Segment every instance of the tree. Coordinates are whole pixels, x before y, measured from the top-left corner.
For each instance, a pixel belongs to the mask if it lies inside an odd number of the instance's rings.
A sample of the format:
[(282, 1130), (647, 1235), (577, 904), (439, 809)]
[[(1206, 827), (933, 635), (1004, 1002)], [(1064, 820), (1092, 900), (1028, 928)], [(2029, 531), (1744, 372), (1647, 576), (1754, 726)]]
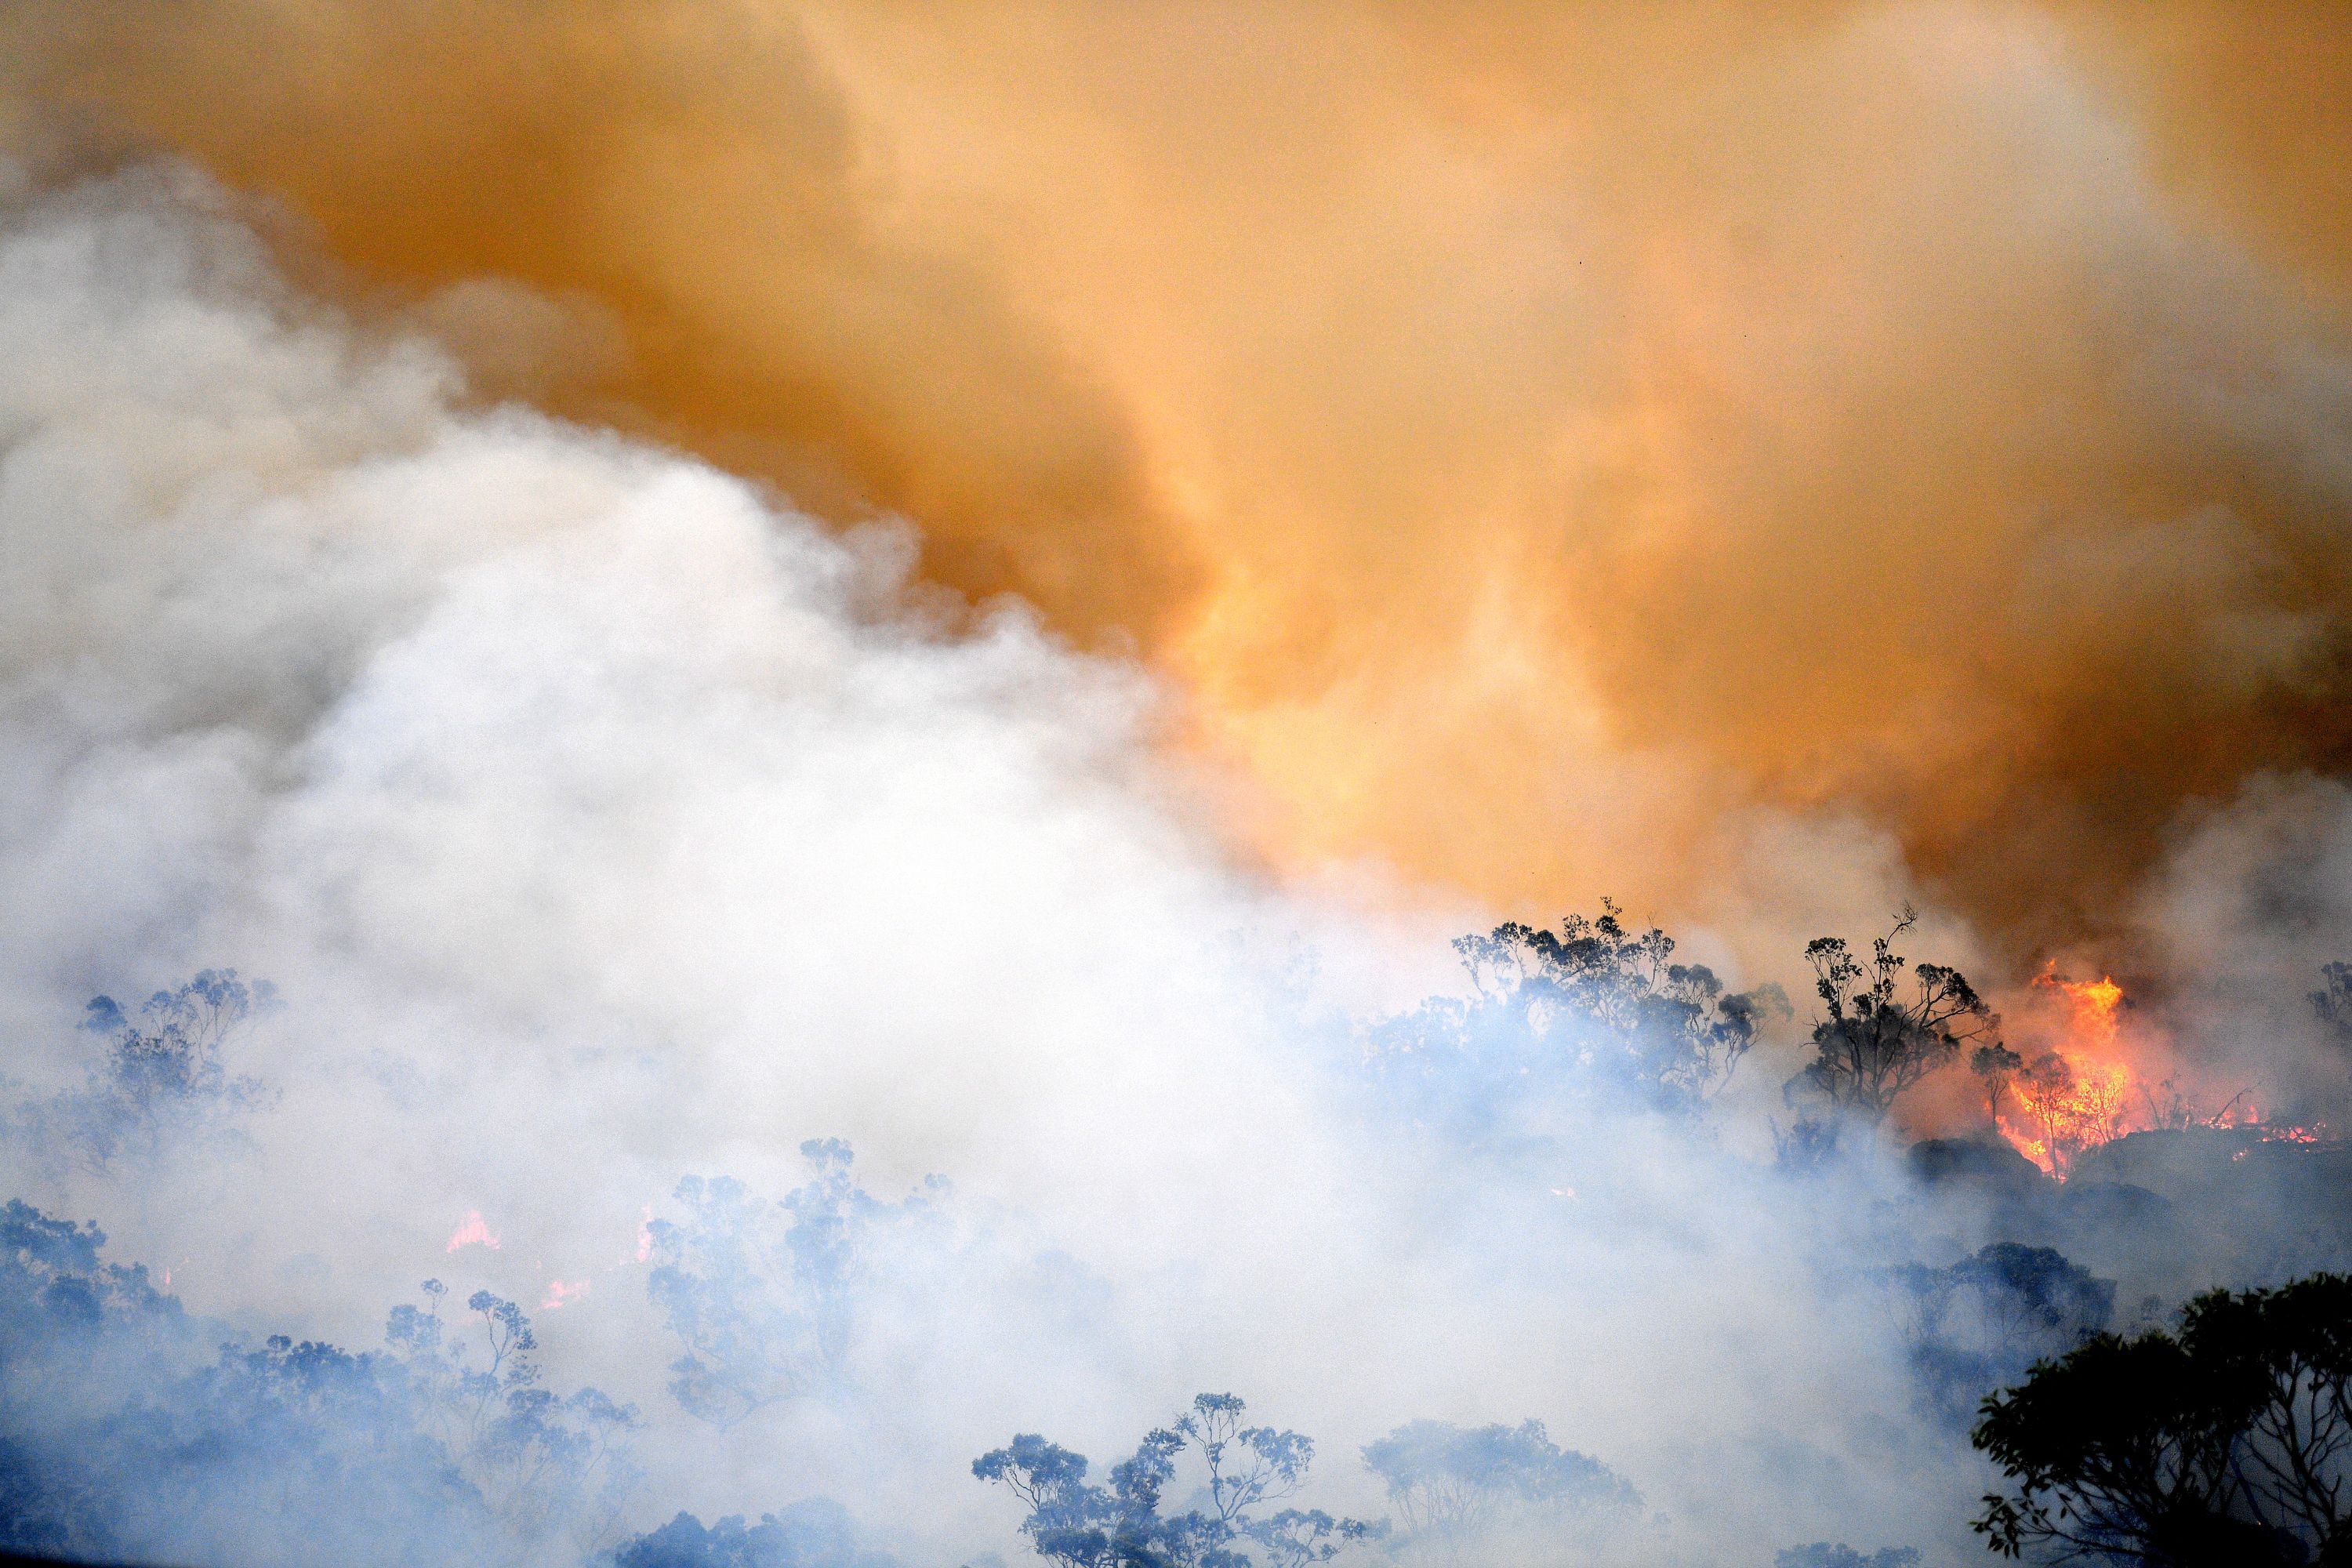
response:
[(1870, 960), (1856, 959), (1843, 938), (1822, 937), (1809, 943), (1805, 953), (1814, 971), (1822, 1013), (1811, 1033), (1817, 1057), (1790, 1085), (1792, 1095), (1801, 1087), (1839, 1113), (1875, 1126), (1900, 1095), (1958, 1055), (1964, 1045), (1993, 1042), (2000, 1021), (1958, 970), (1929, 963), (1916, 965), (1910, 995), (1905, 996), (1901, 979), (1908, 961), (1893, 950), (1893, 943), (1916, 924), (1916, 915), (1906, 908), (1886, 935), (1874, 940)]
[(2039, 1136), (2040, 1147), (2053, 1174), (2063, 1177), (2084, 1152), (2118, 1137), (2126, 1110), (2124, 1074), (2119, 1069), (2091, 1068), (2082, 1071), (2060, 1052), (2049, 1051), (2036, 1057), (2014, 1076), (2013, 1085), (2022, 1101), (2027, 1122)]
[(775, 1279), (776, 1250), (766, 1238), (770, 1208), (732, 1178), (687, 1177), (673, 1194), (688, 1212), (684, 1221), (655, 1220), (646, 1228), (655, 1268), (648, 1278), (648, 1295), (685, 1349), (672, 1365), (671, 1394), (688, 1413), (724, 1429), (801, 1389), (809, 1382), (816, 1353), (812, 1329), (785, 1281)]
[(1975, 1527), (1996, 1551), (2016, 1557), (2028, 1548), (2064, 1558), (2177, 1568), (2341, 1562), (2352, 1546), (2352, 1278), (2320, 1274), (2273, 1290), (2209, 1292), (2188, 1305), (2177, 1332), (2153, 1330), (2126, 1340), (2104, 1333), (1986, 1402), (1972, 1440), (2000, 1467), (2010, 1488), (1989, 1497)]
[[(1038, 1553), (1067, 1568), (1251, 1568), (1255, 1548), (1275, 1568), (1303, 1568), (1327, 1562), (1347, 1544), (1374, 1538), (1383, 1531), (1378, 1523), (1289, 1508), (1261, 1516), (1258, 1508), (1293, 1496), (1303, 1484), (1313, 1456), (1313, 1442), (1299, 1433), (1244, 1425), (1244, 1402), (1231, 1394), (1202, 1394), (1176, 1423), (1148, 1434), (1131, 1457), (1110, 1468), (1108, 1488), (1090, 1483), (1087, 1458), (1032, 1433), (972, 1462), (976, 1478), (1005, 1485), (1029, 1510), (1021, 1526)], [(1203, 1476), (1206, 1506), (1163, 1513), (1163, 1498), (1186, 1451), (1195, 1454)]]
[(1885, 1548), (1868, 1555), (1844, 1543), (1816, 1542), (1807, 1545), (1784, 1549), (1775, 1555), (1775, 1568), (1916, 1568), (1921, 1557), (1916, 1548)]
[(2322, 966), (2323, 989), (2308, 994), (2308, 999), (2328, 1037), (2341, 1048), (2352, 1053), (2352, 963), (2334, 962)]
[(1625, 1093), (1662, 1110), (1690, 1111), (1724, 1089), (1772, 1016), (1787, 1015), (1787, 1000), (1774, 985), (1731, 993), (1707, 966), (1673, 963), (1676, 942), (1658, 928), (1637, 934), (1626, 929), (1616, 904), (1604, 900), (1600, 916), (1569, 915), (1555, 932), (1513, 921), (1454, 942), (1473, 985), (1470, 998), (1436, 998), (1373, 1029), (1369, 1041), (1371, 1070), (1386, 1084), (1421, 1100), (1444, 1120), (1485, 1127), (1541, 1095), (1572, 1088)]
[(1930, 1408), (1956, 1421), (1964, 1421), (1988, 1392), (2021, 1375), (2038, 1361), (2063, 1353), (2110, 1326), (2116, 1285), (2096, 1278), (2055, 1250), (2004, 1242), (1993, 1244), (1945, 1268), (1911, 1264), (1888, 1270), (1885, 1278), (1904, 1310), (1899, 1326)]
[(395, 1566), (574, 1561), (604, 1552), (621, 1489), (635, 1479), (622, 1450), (635, 1415), (591, 1388), (562, 1396), (545, 1388), (529, 1321), (512, 1304), (483, 1291), (472, 1300), (482, 1340), (462, 1346), (442, 1330), (439, 1286), (426, 1289), (427, 1308), (395, 1308), (382, 1349), (358, 1352), (280, 1333), (256, 1343), (184, 1313), (177, 1300), (153, 1290), (144, 1268), (107, 1262), (102, 1234), (15, 1203), (0, 1212), (0, 1546), (36, 1547), (63, 1558), (112, 1562), (301, 1563)]
[(1970, 1070), (1982, 1081), (1987, 1099), (1988, 1121), (1998, 1127), (2001, 1097), (2024, 1065), (2022, 1057), (2004, 1044), (1995, 1041), (1976, 1047), (1970, 1058)]
[(105, 1040), (104, 1054), (87, 1069), (84, 1086), (19, 1109), (17, 1118), (26, 1141), (66, 1154), (93, 1173), (103, 1173), (122, 1158), (155, 1156), (173, 1133), (224, 1131), (232, 1115), (267, 1103), (271, 1093), (260, 1079), (227, 1074), (222, 1048), (253, 1019), (276, 1005), (275, 990), (267, 981), (248, 985), (232, 970), (205, 970), (174, 990), (155, 992), (133, 1015), (108, 995), (89, 1002), (79, 1027)]
[(647, 1250), (654, 1262), (647, 1292), (686, 1352), (672, 1366), (671, 1394), (689, 1414), (728, 1428), (780, 1401), (811, 1391), (838, 1374), (849, 1349), (855, 1295), (861, 1283), (865, 1243), (877, 1226), (922, 1212), (946, 1184), (930, 1177), (923, 1191), (896, 1205), (881, 1202), (856, 1184), (851, 1145), (836, 1138), (802, 1143), (811, 1179), (775, 1204), (758, 1199), (732, 1177), (685, 1177), (673, 1194), (688, 1212), (682, 1220), (657, 1219), (646, 1226)]
[(862, 1546), (848, 1513), (828, 1499), (813, 1499), (761, 1517), (760, 1523), (747, 1527), (741, 1515), (724, 1517), (706, 1528), (697, 1515), (680, 1511), (667, 1525), (626, 1542), (613, 1553), (613, 1568), (897, 1568), (896, 1559)]
[(593, 1386), (561, 1396), (545, 1388), (535, 1331), (517, 1303), (480, 1289), (467, 1299), (467, 1309), (479, 1322), (480, 1362), (473, 1360), (472, 1347), (446, 1334), (438, 1312), (447, 1289), (430, 1279), (421, 1288), (426, 1306), (400, 1305), (389, 1314), (384, 1342), (391, 1360), (402, 1368), (418, 1395), (417, 1420), (438, 1438), (467, 1479), (517, 1533), (536, 1537), (562, 1525), (588, 1542), (603, 1542), (638, 1476), (626, 1452), (627, 1436), (644, 1426), (634, 1406), (618, 1404)]
[(1363, 1461), (1383, 1482), (1410, 1540), (1448, 1546), (1501, 1525), (1522, 1522), (1554, 1529), (1568, 1523), (1607, 1524), (1631, 1517), (1641, 1508), (1642, 1497), (1632, 1484), (1600, 1460), (1553, 1444), (1542, 1422), (1530, 1419), (1515, 1427), (1496, 1424), (1473, 1429), (1425, 1419), (1409, 1423), (1363, 1448)]

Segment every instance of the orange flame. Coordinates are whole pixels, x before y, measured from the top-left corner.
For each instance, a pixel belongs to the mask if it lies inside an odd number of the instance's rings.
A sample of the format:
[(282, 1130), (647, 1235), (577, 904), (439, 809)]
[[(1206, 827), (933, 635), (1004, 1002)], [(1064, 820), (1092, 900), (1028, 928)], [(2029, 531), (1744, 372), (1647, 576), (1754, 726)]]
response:
[(2124, 1134), (2133, 1071), (2117, 1053), (2120, 1013), (2126, 998), (2123, 989), (2109, 974), (2094, 981), (2071, 981), (2047, 970), (2032, 983), (2063, 997), (2061, 1045), (2024, 1062), (2007, 1079), (2006, 1091), (2014, 1110), (1994, 1113), (2000, 1132), (2023, 1156), (2061, 1182), (2083, 1153)]
[[(2047, 967), (2032, 984), (2057, 999), (2054, 1047), (2021, 1063), (1996, 1084), (1994, 1120), (2001, 1134), (2025, 1157), (2056, 1180), (2063, 1181), (2083, 1154), (2140, 1128), (2235, 1130), (2263, 1142), (2317, 1143), (2331, 1137), (2324, 1124), (2295, 1126), (2266, 1121), (2260, 1108), (2241, 1093), (2214, 1111), (2200, 1110), (2191, 1096), (2168, 1077), (2147, 1088), (2140, 1084), (2122, 1027), (2126, 994), (2109, 974), (2094, 981), (2069, 981)], [(2135, 1127), (2135, 1110), (2145, 1113)]]
[(468, 1246), (478, 1246), (495, 1250), (501, 1247), (501, 1240), (490, 1232), (481, 1213), (477, 1210), (468, 1212), (464, 1220), (448, 1239), (446, 1249), (449, 1253), (455, 1253)]
[(2117, 1034), (2117, 1016), (2125, 996), (2121, 986), (2108, 975), (2094, 982), (2072, 982), (2046, 973), (2034, 983), (2053, 988), (2066, 998), (2070, 1006), (2069, 1036), (2075, 1045), (2088, 1047), (2113, 1046)]

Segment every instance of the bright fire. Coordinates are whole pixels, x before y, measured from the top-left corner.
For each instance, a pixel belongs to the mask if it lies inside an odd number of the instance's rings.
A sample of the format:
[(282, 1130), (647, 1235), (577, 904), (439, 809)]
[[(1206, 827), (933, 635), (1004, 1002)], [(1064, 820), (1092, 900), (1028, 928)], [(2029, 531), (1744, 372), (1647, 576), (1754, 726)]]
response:
[(1991, 1113), (2002, 1135), (2034, 1165), (2063, 1182), (2083, 1154), (2135, 1131), (2201, 1128), (2239, 1131), (2257, 1142), (2318, 1142), (2327, 1135), (2325, 1128), (2273, 1124), (2241, 1093), (2215, 1110), (2206, 1110), (2169, 1076), (2151, 1087), (2134, 1070), (2123, 1037), (2124, 989), (2109, 975), (2095, 981), (2071, 981), (2047, 970), (2032, 983), (2055, 1001), (2054, 1045), (2035, 1054), (2012, 1055), (2005, 1063), (1979, 1065)]
[(2030, 1161), (2061, 1181), (2082, 1153), (2121, 1136), (2132, 1109), (2129, 1097), (2135, 1076), (2118, 1053), (2119, 1016), (2125, 998), (2122, 987), (2108, 975), (2095, 981), (2070, 981), (2047, 972), (2033, 982), (2061, 999), (2061, 1047), (2017, 1061), (1990, 1090), (1995, 1119), (2005, 1137)]

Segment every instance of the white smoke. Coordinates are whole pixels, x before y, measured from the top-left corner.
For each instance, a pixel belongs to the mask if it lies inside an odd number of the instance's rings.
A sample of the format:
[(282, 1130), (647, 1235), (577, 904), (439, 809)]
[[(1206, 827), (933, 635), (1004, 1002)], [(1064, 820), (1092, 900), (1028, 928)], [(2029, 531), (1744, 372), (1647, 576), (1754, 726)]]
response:
[[(1912, 1415), (1890, 1330), (1855, 1270), (1886, 1252), (1867, 1177), (1786, 1188), (1742, 1157), (1660, 1122), (1595, 1126), (1560, 1191), (1488, 1185), (1352, 1125), (1333, 1078), (1344, 1032), (1313, 1021), (1396, 1004), (1444, 982), (1441, 923), (1378, 920), (1261, 880), (1220, 849), (1202, 790), (1153, 758), (1160, 693), (1132, 668), (1070, 653), (1013, 605), (964, 624), (909, 586), (906, 533), (830, 534), (740, 482), (675, 455), (511, 408), (470, 406), (455, 363), (424, 339), (354, 324), (290, 290), (221, 193), (185, 169), (148, 166), (55, 193), (16, 178), (0, 231), (0, 1013), (24, 1078), (63, 1082), (89, 1046), (68, 1026), (92, 993), (132, 996), (212, 964), (273, 980), (287, 1005), (236, 1044), (235, 1064), (283, 1091), (244, 1148), (191, 1162), (165, 1184), (24, 1177), (52, 1209), (96, 1216), (200, 1311), (364, 1345), (423, 1275), (490, 1283), (534, 1307), (555, 1281), (589, 1289), (540, 1318), (560, 1373), (638, 1400), (656, 1505), (740, 1512), (830, 1491), (912, 1552), (1017, 1551), (1006, 1500), (971, 1480), (969, 1458), (1017, 1430), (1042, 1430), (1106, 1460), (1198, 1389), (1229, 1387), (1322, 1440), (1323, 1501), (1377, 1510), (1354, 1449), (1408, 1418), (1549, 1423), (1555, 1438), (1616, 1464), (1651, 1500), (1633, 1560), (1747, 1562), (1824, 1533), (1948, 1546), (1979, 1483), (1955, 1440)], [(891, 1196), (935, 1170), (955, 1180), (961, 1241), (878, 1296), (856, 1400), (710, 1434), (670, 1406), (635, 1238), (681, 1174), (730, 1172), (770, 1196), (793, 1184), (803, 1139), (849, 1138), (868, 1187)], [(500, 1244), (448, 1250), (469, 1214)], [(1299, 952), (1320, 955), (1304, 999), (1285, 971)]]

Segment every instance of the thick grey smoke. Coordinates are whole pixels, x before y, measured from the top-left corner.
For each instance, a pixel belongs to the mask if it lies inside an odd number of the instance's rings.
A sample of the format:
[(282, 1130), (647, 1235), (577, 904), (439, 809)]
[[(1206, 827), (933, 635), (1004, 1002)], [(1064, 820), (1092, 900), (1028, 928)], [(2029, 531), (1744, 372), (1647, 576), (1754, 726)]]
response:
[[(1463, 912), (1388, 924), (1239, 871), (1200, 822), (1207, 785), (1151, 760), (1156, 691), (1134, 668), (1070, 653), (1013, 606), (972, 631), (927, 611), (896, 532), (832, 536), (740, 482), (668, 453), (511, 408), (461, 413), (453, 363), (422, 338), (358, 328), (289, 289), (220, 192), (184, 168), (154, 165), (50, 192), (12, 174), (0, 244), (0, 751), (12, 781), (0, 850), (0, 1012), (28, 1092), (69, 1081), (89, 1042), (68, 1026), (89, 994), (137, 995), (211, 964), (271, 979), (284, 1005), (231, 1043), (232, 1065), (276, 1088), (238, 1140), (171, 1152), (152, 1180), (12, 1161), (17, 1187), (54, 1212), (95, 1217), (200, 1313), (365, 1345), (423, 1276), (494, 1287), (535, 1311), (551, 1368), (640, 1404), (646, 1509), (751, 1511), (830, 1493), (915, 1561), (1019, 1548), (1006, 1499), (971, 1479), (970, 1458), (1017, 1430), (1043, 1430), (1105, 1459), (1201, 1389), (1230, 1387), (1324, 1443), (1318, 1501), (1379, 1511), (1355, 1449), (1410, 1418), (1546, 1423), (1642, 1489), (1643, 1518), (1591, 1560), (1760, 1562), (1755, 1545), (1844, 1534), (1953, 1550), (1978, 1479), (1956, 1436), (1910, 1408), (1892, 1327), (1858, 1273), (1911, 1244), (1878, 1234), (1869, 1168), (1793, 1188), (1759, 1175), (1753, 1151), (1636, 1116), (1557, 1130), (1564, 1153), (1542, 1180), (1456, 1168), (1350, 1114), (1341, 1024), (1444, 984), (1441, 942)], [(730, 1173), (772, 1198), (798, 1182), (800, 1142), (848, 1138), (865, 1185), (887, 1199), (945, 1173), (942, 1226), (879, 1261), (839, 1387), (720, 1432), (685, 1418), (663, 1389), (670, 1347), (647, 1303), (640, 1231), (682, 1175)]]

